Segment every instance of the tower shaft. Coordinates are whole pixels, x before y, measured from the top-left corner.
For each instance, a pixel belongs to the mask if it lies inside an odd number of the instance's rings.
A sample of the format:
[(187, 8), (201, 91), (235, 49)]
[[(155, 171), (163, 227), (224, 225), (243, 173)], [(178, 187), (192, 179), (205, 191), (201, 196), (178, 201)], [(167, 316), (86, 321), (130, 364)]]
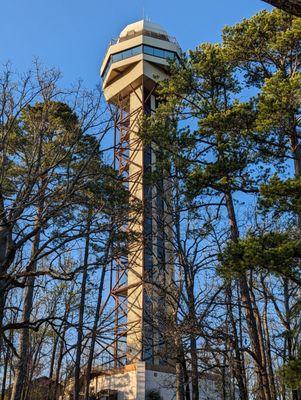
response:
[[(150, 182), (150, 174), (154, 169), (156, 155), (151, 145), (144, 146), (139, 136), (139, 129), (142, 116), (155, 110), (156, 100), (154, 88), (150, 91), (142, 84), (130, 93), (126, 102), (128, 111), (127, 120), (123, 118), (121, 129), (126, 140), (127, 153), (122, 157), (117, 145), (117, 159), (121, 170), (127, 169), (127, 176), (126, 180), (130, 196), (130, 202), (133, 208), (131, 212), (128, 230), (135, 238), (129, 243), (127, 263), (127, 278), (126, 283), (120, 282), (119, 292), (127, 301), (126, 320), (126, 351), (127, 363), (144, 360), (151, 364), (162, 363), (163, 355), (159, 356), (162, 339), (158, 331), (158, 316), (160, 312), (159, 302), (163, 302), (162, 295), (160, 300), (159, 290), (166, 275), (170, 276), (173, 267), (169, 266), (169, 273), (164, 269), (167, 264), (165, 246), (166, 229), (163, 220), (164, 198), (159, 192), (163, 185), (163, 178), (154, 183)], [(124, 141), (122, 140), (124, 150)]]

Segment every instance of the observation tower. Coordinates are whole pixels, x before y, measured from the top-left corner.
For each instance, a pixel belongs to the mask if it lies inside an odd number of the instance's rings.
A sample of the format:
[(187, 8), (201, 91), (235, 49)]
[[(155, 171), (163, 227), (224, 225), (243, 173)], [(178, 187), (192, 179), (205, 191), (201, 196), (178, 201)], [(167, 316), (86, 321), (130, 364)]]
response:
[[(111, 294), (115, 302), (114, 313), (114, 340), (110, 350), (113, 354), (113, 368), (93, 383), (93, 390), (97, 393), (102, 392), (106, 397), (115, 396), (126, 399), (145, 399), (147, 390), (156, 389), (162, 392), (162, 378), (174, 377), (172, 363), (169, 355), (172, 345), (166, 341), (166, 319), (169, 305), (162, 286), (171, 285), (173, 272), (170, 242), (171, 229), (166, 211), (166, 194), (168, 190), (163, 178), (157, 178), (156, 183), (150, 183), (147, 177), (154, 168), (156, 156), (152, 145), (144, 145), (138, 135), (141, 117), (155, 111), (158, 102), (156, 92), (158, 82), (168, 78), (170, 61), (180, 57), (180, 48), (176, 40), (168, 35), (162, 27), (147, 20), (142, 20), (126, 26), (117, 39), (111, 42), (103, 61), (101, 68), (104, 96), (112, 111), (115, 123), (115, 163), (129, 191), (131, 205), (136, 205), (136, 211), (130, 211), (129, 231), (133, 232), (136, 238), (128, 246), (128, 253), (126, 257), (119, 257), (115, 262), (112, 275)], [(168, 396), (165, 392), (164, 398), (173, 398), (174, 390)], [(108, 373), (110, 377), (110, 390), (108, 386)]]
[[(128, 241), (126, 255), (118, 256), (112, 265), (109, 296), (105, 303), (113, 306), (105, 318), (111, 318), (114, 322), (112, 332), (107, 332), (110, 339), (108, 345), (103, 347), (103, 352), (108, 355), (109, 361), (103, 361), (100, 369), (95, 371), (90, 386), (91, 392), (97, 399), (138, 400), (152, 399), (173, 400), (178, 397), (175, 365), (176, 353), (169, 321), (174, 304), (168, 295), (173, 289), (173, 279), (172, 223), (169, 211), (172, 189), (165, 177), (167, 171), (159, 171), (155, 161), (160, 149), (153, 144), (147, 145), (142, 142), (139, 135), (142, 117), (154, 112), (158, 104), (157, 88), (159, 82), (169, 78), (170, 61), (179, 58), (181, 51), (177, 41), (168, 35), (162, 27), (147, 20), (141, 20), (125, 27), (117, 39), (111, 42), (104, 58), (101, 68), (104, 95), (114, 117), (114, 144), (115, 166), (128, 189), (130, 207), (128, 225), (123, 228), (133, 234), (133, 239)], [(220, 399), (214, 377), (205, 377), (200, 377), (200, 399)], [(150, 172), (156, 172), (150, 181)]]

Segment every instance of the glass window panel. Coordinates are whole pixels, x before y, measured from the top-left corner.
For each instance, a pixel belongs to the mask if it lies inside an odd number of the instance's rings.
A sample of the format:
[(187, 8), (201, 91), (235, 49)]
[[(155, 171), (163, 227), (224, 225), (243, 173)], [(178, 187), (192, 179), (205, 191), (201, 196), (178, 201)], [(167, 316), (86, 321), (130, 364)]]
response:
[(145, 264), (145, 268), (149, 273), (152, 269), (152, 254), (148, 253), (149, 254), (145, 254), (144, 261)]
[(176, 58), (175, 57), (175, 54), (173, 52), (169, 51), (165, 51), (165, 58), (172, 59)]
[(152, 219), (151, 217), (147, 217), (146, 219), (145, 217), (145, 230), (148, 235), (148, 233), (151, 234), (152, 232)]
[(132, 55), (134, 56), (142, 53), (142, 46), (138, 46), (132, 49)]
[(143, 53), (144, 52), (146, 54), (153, 55), (154, 50), (155, 49), (150, 46), (144, 45)]
[(119, 53), (114, 54), (112, 55), (108, 64), (105, 71), (104, 76), (107, 72), (107, 71), (112, 63), (113, 62), (117, 62), (134, 56), (143, 53), (162, 58), (171, 59), (175, 59), (176, 57), (175, 53), (170, 51), (156, 48), (146, 45), (140, 45), (138, 46), (137, 46)]
[(154, 48), (154, 56), (164, 58), (164, 50), (160, 49)]
[(132, 56), (132, 49), (128, 49), (130, 50), (127, 50), (123, 52), (122, 53), (122, 58), (125, 59), (126, 59)]
[(152, 159), (151, 154), (151, 150), (150, 146), (146, 146), (145, 148), (144, 155), (144, 164), (145, 166), (149, 166), (151, 163)]
[(108, 62), (105, 68), (103, 75), (103, 79), (105, 79), (106, 76), (112, 63), (112, 57), (110, 57)]
[(122, 54), (123, 53), (116, 53), (118, 54), (114, 54), (112, 57), (112, 61), (114, 62), (121, 61), (123, 59)]

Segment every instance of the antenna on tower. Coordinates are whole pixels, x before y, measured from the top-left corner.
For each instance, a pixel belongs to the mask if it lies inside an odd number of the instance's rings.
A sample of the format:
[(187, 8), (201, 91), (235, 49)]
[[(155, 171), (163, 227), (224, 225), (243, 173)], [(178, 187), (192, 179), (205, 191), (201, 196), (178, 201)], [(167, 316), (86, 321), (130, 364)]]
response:
[(143, 6), (143, 20), (144, 20), (148, 22), (152, 21), (151, 20), (149, 16), (145, 14), (145, 9)]

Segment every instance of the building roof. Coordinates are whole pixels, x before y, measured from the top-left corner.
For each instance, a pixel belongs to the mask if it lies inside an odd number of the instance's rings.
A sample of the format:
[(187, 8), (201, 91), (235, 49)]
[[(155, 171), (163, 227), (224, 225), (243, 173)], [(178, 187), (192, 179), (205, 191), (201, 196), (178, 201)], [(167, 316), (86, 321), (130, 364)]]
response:
[(125, 37), (135, 32), (140, 32), (144, 30), (160, 34), (165, 35), (167, 36), (167, 32), (159, 25), (144, 19), (141, 20), (133, 23), (132, 23), (126, 26), (122, 31), (119, 36), (121, 38)]

